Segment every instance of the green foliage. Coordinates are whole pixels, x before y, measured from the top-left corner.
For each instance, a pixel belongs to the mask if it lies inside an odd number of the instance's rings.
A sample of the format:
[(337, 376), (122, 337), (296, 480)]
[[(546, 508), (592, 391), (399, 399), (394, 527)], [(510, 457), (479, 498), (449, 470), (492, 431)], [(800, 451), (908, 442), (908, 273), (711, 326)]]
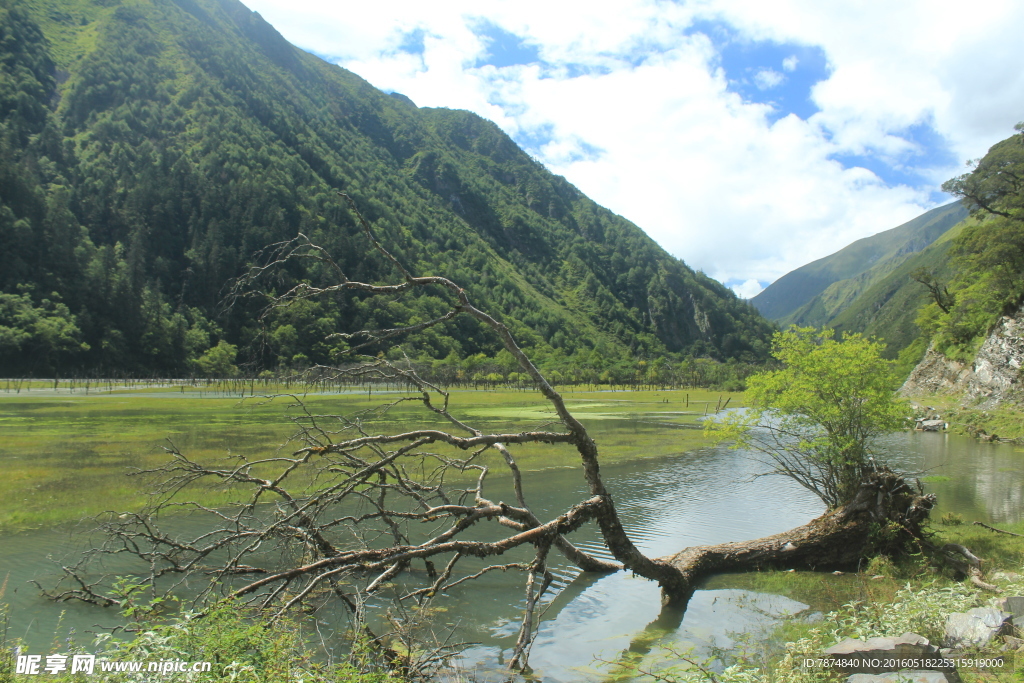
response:
[(0, 293), (0, 372), (16, 369), (18, 362), (29, 359), (30, 367), (47, 374), (67, 367), (76, 356), (89, 350), (89, 345), (81, 341), (81, 332), (73, 315), (65, 304), (49, 299), (42, 299), (37, 307), (28, 292), (19, 295)]
[(1021, 180), (1024, 174), (1024, 127), (1018, 124), (1018, 133), (992, 147), (984, 158), (970, 163), (974, 170), (944, 183), (943, 189), (962, 198), (977, 220), (963, 229), (954, 241), (951, 252), (955, 274), (949, 285), (949, 300), (946, 305), (936, 301), (923, 308), (918, 317), (918, 325), (934, 339), (937, 349), (952, 358), (969, 361), (992, 326), (1001, 316), (1014, 314), (1024, 300), (1024, 185)]
[(864, 602), (851, 603), (822, 619), (819, 626), (812, 628), (807, 636), (787, 645), (786, 653), (775, 665), (781, 675), (776, 680), (795, 683), (828, 680), (826, 669), (801, 666), (805, 657), (820, 657), (823, 650), (847, 638), (895, 637), (910, 632), (922, 635), (933, 642), (942, 642), (945, 619), (949, 613), (966, 611), (983, 603), (980, 595), (966, 586), (933, 584), (924, 586), (907, 587), (897, 593), (891, 604)]
[[(1024, 136), (1019, 125), (1017, 134), (993, 146), (984, 158), (971, 162), (972, 171), (946, 182), (943, 189), (963, 199), (958, 216), (968, 210), (973, 218), (955, 226), (918, 253), (906, 254), (913, 249), (901, 250), (895, 257), (879, 262), (860, 275), (832, 284), (823, 293), (784, 320), (800, 323), (829, 324), (837, 330), (877, 335), (888, 343), (891, 355), (900, 354), (900, 376), (906, 376), (932, 340), (946, 356), (969, 363), (986, 335), (1001, 316), (1016, 313), (1024, 299), (1024, 184)], [(843, 250), (864, 249), (863, 240)], [(840, 252), (828, 259), (839, 262)], [(775, 297), (769, 289), (762, 296)], [(828, 264), (816, 264), (819, 271)]]
[[(99, 661), (142, 662), (145, 669), (152, 662), (211, 662), (209, 672), (173, 674), (175, 680), (244, 683), (276, 683), (301, 680), (313, 683), (399, 683), (405, 679), (388, 671), (363, 638), (349, 643), (348, 654), (341, 662), (330, 663), (304, 640), (307, 635), (299, 622), (288, 618), (272, 621), (259, 612), (228, 600), (214, 604), (201, 613), (185, 611), (168, 616), (169, 602), (162, 598), (146, 600), (143, 586), (134, 579), (120, 579), (115, 586), (122, 602), (121, 612), (128, 625), (129, 640), (118, 640), (109, 633), (100, 634), (87, 648), (70, 638), (59, 643), (61, 654), (86, 653), (97, 655), (94, 675), (110, 683), (123, 681), (164, 680), (171, 674), (101, 673)], [(4, 627), (6, 607), (0, 603), (0, 680), (32, 680), (33, 676), (14, 675), (13, 643), (8, 641)], [(65, 673), (47, 674), (45, 679), (64, 683), (85, 680), (80, 674)]]
[[(388, 264), (369, 251), (354, 219), (334, 194), (340, 189), (355, 197), (380, 238), (410, 269), (421, 274), (445, 274), (467, 288), (476, 305), (500, 315), (525, 346), (545, 354), (581, 357), (600, 348), (598, 372), (641, 358), (664, 356), (759, 362), (767, 357), (771, 325), (725, 287), (665, 253), (635, 225), (599, 206), (535, 162), (493, 124), (467, 112), (421, 108), (373, 89), (360, 78), (292, 47), (266, 23), (235, 0), (124, 4), (116, 0), (6, 0), (0, 23), (0, 276), (0, 292), (16, 294), (20, 284), (60, 294), (89, 348), (72, 359), (76, 372), (185, 375), (197, 369), (208, 350), (223, 340), (239, 348), (238, 363), (256, 372), (336, 361), (346, 349), (326, 336), (363, 328), (382, 328), (433, 318), (449, 305), (442, 292), (426, 292), (389, 301), (352, 295), (276, 313), (259, 325), (260, 301), (239, 300), (227, 311), (221, 309), (225, 283), (245, 271), (254, 251), (302, 232), (326, 248), (349, 278), (378, 283), (394, 276)], [(494, 356), (501, 344), (471, 319), (459, 319), (402, 342), (413, 357)], [(274, 285), (278, 293), (302, 281), (324, 286), (335, 275), (312, 262), (288, 269)], [(35, 370), (23, 354), (8, 373), (23, 374)]]
[(883, 359), (881, 343), (858, 334), (844, 335), (836, 341), (833, 331), (792, 327), (775, 335), (772, 354), (785, 365), (782, 369), (754, 375), (748, 379), (748, 398), (754, 407), (743, 414), (730, 415), (721, 423), (709, 422), (708, 427), (722, 439), (734, 439), (738, 445), (752, 447), (765, 453), (777, 473), (788, 475), (818, 495), (831, 509), (848, 502), (861, 482), (863, 470), (871, 465), (871, 444), (877, 436), (896, 430), (903, 425), (905, 406), (893, 396), (893, 362)]
[(959, 526), (963, 524), (964, 520), (963, 516), (955, 512), (950, 511), (944, 514), (940, 519), (940, 524), (947, 526)]
[[(713, 675), (719, 683), (833, 683), (836, 679), (835, 671), (827, 667), (807, 667), (804, 660), (820, 658), (824, 650), (848, 638), (896, 637), (908, 632), (923, 635), (933, 643), (942, 642), (947, 615), (982, 606), (993, 606), (999, 597), (981, 591), (967, 582), (952, 582), (947, 578), (937, 577), (919, 556), (913, 565), (895, 566), (889, 558), (874, 558), (862, 574), (852, 577), (858, 589), (856, 599), (843, 601), (838, 607), (826, 608), (820, 618), (809, 622), (799, 618), (782, 621), (772, 632), (773, 639), (783, 646), (781, 651), (735, 648), (722, 660), (726, 667)], [(998, 569), (1019, 572), (1024, 554), (1024, 543), (1021, 538), (991, 532), (972, 525), (939, 528), (936, 543), (950, 542), (964, 545), (985, 558), (988, 572)], [(695, 666), (686, 667), (666, 648), (640, 662), (632, 662), (632, 671), (669, 672), (660, 678), (650, 675), (635, 680), (669, 683), (712, 680)], [(975, 675), (977, 680), (1017, 680), (1020, 674), (1011, 669)], [(1003, 639), (996, 639), (985, 649), (971, 655), (982, 657), (1006, 656)], [(1003, 595), (1024, 595), (1024, 582), (1019, 578), (1000, 584)], [(693, 657), (698, 664), (707, 666), (712, 660)], [(893, 577), (888, 580), (870, 581), (867, 576)], [(783, 573), (791, 585), (795, 575)], [(1020, 524), (1013, 524), (1010, 529), (1020, 533)]]
[(974, 168), (971, 172), (951, 179), (942, 185), (944, 191), (962, 198), (968, 209), (975, 215), (996, 215), (1012, 219), (1024, 206), (1024, 155), (1021, 148), (1024, 143), (1024, 123), (1018, 123), (1015, 127), (1017, 134), (994, 145), (982, 159), (968, 162)]
[(225, 341), (221, 340), (215, 347), (210, 348), (199, 358), (195, 362), (196, 368), (202, 376), (223, 378), (236, 376), (239, 371), (234, 362), (237, 355), (237, 347)]

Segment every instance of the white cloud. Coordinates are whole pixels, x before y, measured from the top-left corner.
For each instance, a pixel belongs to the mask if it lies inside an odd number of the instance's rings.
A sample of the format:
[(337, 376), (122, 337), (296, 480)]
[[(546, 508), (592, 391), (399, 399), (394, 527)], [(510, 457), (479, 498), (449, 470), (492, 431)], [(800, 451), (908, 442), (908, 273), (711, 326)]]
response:
[(742, 283), (732, 286), (733, 291), (741, 298), (746, 299), (750, 299), (760, 293), (764, 289), (760, 283), (754, 279), (750, 279)]
[(820, 123), (839, 133), (855, 128), (843, 143), (856, 147), (905, 126), (928, 121), (949, 141), (956, 156), (963, 159), (983, 153), (994, 142), (1009, 135), (1015, 118), (1024, 116), (1024, 73), (1018, 67), (1024, 57), (1024, 43), (1018, 39), (1024, 24), (1024, 4), (1011, 0), (981, 0), (964, 13), (962, 4), (951, 0), (908, 0), (894, 4), (885, 0), (868, 0), (858, 3), (822, 3), (815, 0), (781, 0), (772, 4), (751, 0), (715, 0), (707, 5), (708, 10), (751, 36), (823, 46), (834, 70), (830, 78), (815, 89), (815, 101), (823, 111)]
[(781, 73), (769, 68), (770, 69), (761, 69), (756, 72), (754, 78), (755, 85), (761, 90), (766, 90), (774, 88), (783, 83), (785, 76)]
[[(1009, 0), (979, 0), (967, 14), (952, 0), (866, 0), (862, 3), (822, 3), (817, 0), (696, 0), (690, 3), (632, 0), (581, 13), (578, 5), (527, 0), (401, 2), (353, 7), (315, 0), (252, 0), (248, 2), (296, 44), (334, 59), (379, 87), (408, 95), (419, 105), (470, 109), (494, 121), (512, 135), (548, 130), (552, 140), (532, 152), (594, 199), (638, 224), (671, 252), (722, 281), (766, 282), (862, 237), (897, 225), (932, 207), (931, 194), (945, 178), (961, 171), (963, 160), (980, 156), (1024, 115), (1024, 40), (1024, 4)], [(811, 93), (820, 111), (806, 120), (774, 111), (772, 105), (747, 102), (728, 89), (730, 76), (719, 68), (713, 40), (687, 30), (696, 18), (728, 22), (746, 40), (820, 47), (832, 71)], [(502, 68), (474, 66), (489, 48), (472, 30), (485, 12), (488, 21), (536, 46), (543, 63)], [(889, 185), (865, 168), (845, 167), (834, 158), (854, 153), (912, 170), (925, 159), (925, 180), (913, 186)], [(906, 136), (909, 127), (931, 128), (935, 139), (946, 142), (954, 158), (948, 165), (915, 155), (928, 151)], [(787, 76), (765, 63), (755, 77), (764, 88), (777, 87)], [(423, 32), (424, 54), (411, 56), (398, 48), (413, 31)], [(783, 72), (794, 72), (799, 61), (795, 54), (782, 60)]]

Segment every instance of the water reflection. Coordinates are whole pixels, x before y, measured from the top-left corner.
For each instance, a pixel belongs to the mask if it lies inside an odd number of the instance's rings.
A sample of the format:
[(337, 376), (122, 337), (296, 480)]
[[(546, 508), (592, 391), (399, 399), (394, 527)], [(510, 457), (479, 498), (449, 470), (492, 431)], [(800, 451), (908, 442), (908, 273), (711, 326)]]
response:
[(897, 467), (920, 474), (925, 480), (926, 490), (938, 494), (938, 515), (952, 510), (962, 515), (969, 521), (979, 521), (991, 524), (1012, 523), (1024, 519), (1024, 448), (1011, 444), (989, 444), (957, 435), (923, 432), (907, 432), (893, 435), (882, 442), (882, 450)]
[[(556, 570), (564, 578), (575, 578), (549, 604), (531, 656), (531, 665), (545, 681), (594, 680), (594, 668), (609, 669), (596, 661), (616, 662), (623, 651), (639, 653), (661, 643), (685, 648), (713, 643), (728, 647), (731, 632), (745, 632), (766, 621), (773, 610), (797, 612), (806, 606), (777, 596), (763, 596), (739, 590), (698, 590), (685, 612), (661, 612), (659, 588), (652, 582), (623, 573), (599, 577), (579, 574), (574, 568), (563, 565)], [(764, 468), (741, 452), (724, 449), (708, 449), (657, 460), (606, 468), (602, 471), (630, 535), (645, 554), (656, 556), (669, 555), (687, 546), (753, 539), (800, 525), (822, 512), (821, 501), (789, 479), (753, 477)], [(549, 473), (533, 473), (524, 484), (532, 500), (541, 500), (552, 511), (584, 496), (584, 486), (575, 472), (560, 472), (557, 477)], [(512, 642), (496, 640), (467, 652), (467, 663), (484, 670), (501, 666), (501, 648)], [(574, 543), (597, 556), (610, 557), (591, 526), (573, 538)], [(510, 636), (519, 628), (511, 613), (505, 622), (492, 626), (491, 636)], [(506, 601), (514, 587), (498, 587)], [(490, 606), (496, 604), (485, 595), (477, 597)], [(771, 500), (771, 509), (765, 511), (765, 500)]]
[[(576, 568), (563, 564), (552, 568), (558, 578), (547, 603), (530, 662), (544, 681), (594, 681), (598, 670), (609, 672), (625, 653), (641, 654), (666, 645), (686, 649), (689, 645), (729, 647), (735, 633), (756, 632), (781, 614), (798, 612), (807, 606), (794, 601), (721, 586), (696, 592), (685, 613), (661, 611), (659, 589), (652, 582), (622, 573), (605, 576), (580, 576)], [(709, 449), (603, 468), (608, 488), (612, 491), (630, 535), (645, 553), (659, 557), (689, 546), (751, 539), (801, 525), (823, 511), (819, 500), (790, 480), (774, 477), (754, 478), (764, 467), (739, 450)], [(970, 519), (995, 524), (1019, 521), (1024, 513), (1024, 451), (1008, 444), (982, 444), (966, 438), (932, 433), (900, 433), (885, 441), (884, 452), (898, 468), (945, 480), (926, 482), (926, 488), (939, 494), (939, 513), (954, 510)], [(24, 582), (51, 574), (44, 556), (59, 556), (76, 543), (76, 535), (52, 530), (0, 537), (0, 582), (9, 577), (5, 600), (12, 605), (12, 636), (25, 638), (31, 647), (41, 651), (50, 646), (61, 610), (68, 610), (63, 623), (81, 633), (97, 622), (113, 622), (114, 615), (74, 604), (55, 606), (39, 597), (35, 589)], [(480, 643), (466, 652), (466, 667), (480, 670), (480, 679), (496, 678), (517, 630), (523, 596), (523, 575), (495, 572), (453, 591), (438, 618), (438, 630), (453, 626), (462, 638)], [(542, 517), (558, 513), (587, 494), (578, 468), (528, 473), (525, 483), (528, 499)], [(591, 524), (572, 537), (575, 544), (598, 556), (609, 557)], [(493, 498), (513, 500), (511, 491), (491, 490)]]

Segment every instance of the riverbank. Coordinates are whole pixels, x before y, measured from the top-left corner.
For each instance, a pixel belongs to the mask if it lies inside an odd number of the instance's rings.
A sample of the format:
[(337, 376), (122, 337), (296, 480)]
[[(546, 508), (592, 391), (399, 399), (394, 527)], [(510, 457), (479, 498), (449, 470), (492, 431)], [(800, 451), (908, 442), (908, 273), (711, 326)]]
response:
[[(764, 572), (717, 577), (704, 588), (742, 583), (750, 592), (781, 595), (809, 605), (807, 609), (783, 618), (766, 637), (740, 636), (729, 646), (707, 657), (676, 648), (648, 647), (644, 657), (633, 646), (594, 681), (650, 683), (833, 683), (844, 678), (827, 669), (804, 665), (809, 660), (818, 660), (827, 648), (847, 638), (895, 637), (912, 631), (940, 644), (947, 614), (993, 605), (1001, 596), (1024, 595), (1024, 538), (994, 533), (977, 525), (934, 524), (935, 543), (963, 543), (985, 559), (989, 578), (1002, 570), (1008, 575), (995, 579), (1003, 593), (984, 592), (937, 569), (918, 556), (899, 562), (875, 559), (861, 573), (838, 575), (807, 572)], [(228, 605), (202, 620), (161, 617), (162, 610), (137, 596), (131, 621), (139, 634), (122, 642), (106, 641), (100, 646), (62, 639), (59, 650), (69, 654), (79, 651), (115, 661), (212, 661), (217, 668), (197, 680), (268, 681), (286, 680), (339, 681), (350, 683), (399, 683), (403, 678), (385, 673), (382, 661), (362, 655), (328, 664), (314, 656), (303, 639), (300, 623), (281, 623), (266, 631), (254, 627), (243, 611)], [(972, 658), (989, 660), (1014, 654), (1006, 638), (997, 638), (990, 646), (969, 652)], [(1015, 671), (979, 674), (963, 667), (960, 673), (964, 681), (1020, 681)], [(29, 676), (1, 677), (14, 666), (10, 642), (0, 643), (0, 680), (35, 680)], [(475, 680), (464, 672), (450, 672), (442, 680)], [(65, 673), (48, 678), (59, 682), (80, 680)], [(1024, 533), (1024, 522), (1006, 527), (1009, 532)], [(113, 675), (103, 680), (136, 680), (130, 676)]]
[[(861, 572), (834, 577), (810, 572), (765, 572), (748, 574), (744, 582), (750, 590), (774, 593), (808, 604), (808, 609), (784, 619), (759, 641), (747, 638), (736, 647), (706, 657), (665, 649), (641, 658), (623, 659), (614, 680), (644, 683), (714, 682), (719, 683), (836, 683), (847, 678), (823, 666), (807, 666), (807, 662), (820, 662), (826, 649), (849, 638), (897, 637), (909, 632), (924, 636), (933, 644), (942, 648), (947, 616), (979, 607), (997, 607), (1001, 598), (1024, 595), (1024, 537), (998, 533), (977, 525), (966, 524), (955, 516), (933, 521), (930, 531), (934, 544), (957, 543), (966, 547), (983, 559), (987, 577), (998, 586), (999, 592), (986, 591), (951, 575), (948, 569), (937, 567), (921, 554), (895, 563), (882, 557), (871, 561)], [(959, 672), (963, 681), (1019, 682), (1024, 663), (1019, 631), (995, 638), (986, 646), (964, 650), (964, 658), (1013, 662), (1002, 670), (981, 671), (965, 665)], [(1007, 525), (1002, 530), (1024, 535), (1024, 522)]]
[(968, 436), (985, 436), (990, 438), (994, 435), (1000, 439), (1011, 440), (1024, 444), (1024, 407), (1006, 403), (984, 409), (961, 405), (959, 397), (947, 395), (914, 396), (913, 404), (928, 414), (941, 416), (942, 420), (949, 423), (949, 429), (952, 433)]
[[(812, 508), (802, 509), (799, 498), (786, 499), (784, 480), (755, 479), (749, 456), (726, 449), (682, 448), (683, 435), (702, 436), (696, 425), (723, 400), (712, 392), (702, 406), (692, 391), (688, 407), (684, 396), (655, 392), (566, 392), (567, 399), (593, 432), (608, 460), (620, 459), (620, 465), (601, 468), (627, 519), (628, 530), (653, 554), (672, 552), (686, 546), (757, 537), (791, 528), (817, 514)], [(771, 652), (774, 642), (796, 642), (814, 625), (782, 615), (782, 633), (762, 637), (758, 625), (763, 609), (777, 613), (773, 596), (784, 595), (783, 607), (801, 602), (815, 612), (833, 612), (855, 599), (887, 605), (909, 579), (882, 566), (868, 569), (887, 576), (778, 573), (715, 577), (696, 594), (686, 613), (669, 624), (658, 612), (657, 586), (622, 574), (597, 578), (556, 572), (559, 591), (547, 613), (533, 658), (546, 680), (579, 681), (578, 670), (597, 659), (613, 659), (619, 651), (641, 649), (649, 642), (684, 648), (693, 643), (705, 654), (717, 647), (732, 653)], [(946, 507), (967, 517), (1000, 526), (1021, 506), (1006, 494), (1020, 490), (1021, 457), (1011, 445), (991, 446), (949, 435), (904, 432), (894, 435), (887, 449), (901, 469), (930, 474), (924, 481)], [(472, 624), (472, 640), (489, 639), (468, 661), (482, 672), (500, 670), (500, 653), (509, 635), (494, 623), (512, 623), (520, 616), (509, 602), (510, 587), (502, 584), (449, 595), (438, 621), (455, 620)], [(527, 394), (482, 392), (453, 393), (457, 414), (485, 425), (505, 425), (518, 430), (551, 422), (543, 404)], [(524, 449), (520, 461), (534, 470), (526, 485), (531, 501), (559, 509), (558, 496), (574, 494), (579, 483), (571, 450), (563, 465)], [(149, 397), (153, 411), (162, 402), (174, 409), (156, 416), (146, 428), (167, 433), (177, 399), (193, 406), (200, 424), (211, 416), (202, 404), (224, 400), (229, 407), (213, 426), (215, 434), (223, 434), (240, 415), (250, 420), (249, 411), (280, 410), (275, 420), (292, 415), (280, 402), (258, 404), (223, 398), (183, 399), (159, 393)], [(56, 550), (53, 535), (22, 534), (18, 544), (34, 577), (39, 559)], [(363, 395), (322, 395), (311, 404), (319, 414), (373, 404)], [(43, 622), (43, 608), (25, 601), (17, 606), (20, 635), (29, 621), (42, 624), (34, 630), (56, 634), (60, 627)], [(95, 614), (67, 606), (77, 628), (97, 622)], [(600, 545), (584, 528), (574, 541), (593, 550)], [(770, 492), (774, 504), (772, 515), (764, 515), (761, 503)], [(243, 439), (243, 447), (232, 452), (257, 453), (259, 449)], [(400, 406), (386, 418), (392, 422), (412, 406)], [(24, 582), (16, 566), (11, 586)], [(659, 454), (689, 452), (685, 455), (658, 459)], [(963, 526), (950, 529), (959, 534), (975, 528)], [(509, 492), (497, 489), (499, 498), (509, 500)], [(599, 667), (600, 680), (609, 673), (608, 667)], [(922, 574), (922, 582), (936, 577)]]

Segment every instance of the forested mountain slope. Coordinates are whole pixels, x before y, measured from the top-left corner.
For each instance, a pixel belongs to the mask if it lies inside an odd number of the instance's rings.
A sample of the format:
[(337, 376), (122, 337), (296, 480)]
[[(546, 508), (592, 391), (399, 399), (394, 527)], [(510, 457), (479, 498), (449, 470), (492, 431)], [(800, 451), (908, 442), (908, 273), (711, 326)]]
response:
[[(1024, 396), (1016, 386), (994, 389), (985, 384), (989, 376), (1020, 378), (1019, 362), (1012, 353), (998, 360), (992, 349), (1018, 348), (1024, 341), (1004, 338), (1009, 330), (1018, 330), (1024, 317), (1024, 187), (1024, 124), (1018, 124), (1017, 133), (993, 146), (983, 158), (973, 162), (973, 171), (946, 182), (942, 188), (963, 200), (928, 213), (900, 228), (915, 225), (931, 231), (947, 228), (924, 249), (884, 259), (854, 277), (834, 283), (780, 322), (831, 326), (838, 331), (859, 332), (879, 337), (888, 344), (887, 355), (899, 358), (906, 374), (931, 345), (927, 368), (988, 368), (987, 376), (971, 379), (975, 399), (988, 389), (1001, 396)], [(928, 369), (918, 369), (915, 382), (922, 386), (939, 385), (946, 378), (928, 378)], [(821, 261), (838, 261), (863, 245), (863, 240)], [(987, 348), (986, 357), (980, 361), (977, 353)], [(795, 272), (816, 271), (808, 266)]]
[(801, 267), (776, 280), (751, 301), (765, 316), (785, 326), (791, 324), (819, 326), (830, 324), (853, 300), (895, 269), (912, 255), (922, 250), (967, 216), (967, 211), (958, 201), (929, 211), (902, 225), (866, 238), (860, 239), (835, 253)]
[[(535, 353), (609, 367), (622, 359), (669, 354), (756, 360), (766, 357), (772, 326), (725, 287), (667, 254), (633, 224), (594, 203), (524, 153), (493, 124), (467, 112), (419, 108), (288, 44), (272, 27), (235, 0), (0, 0), (0, 370), (2, 374), (96, 372), (184, 374), (221, 342), (242, 346), (253, 370), (329, 361), (344, 349), (344, 342), (324, 340), (331, 332), (425, 318), (443, 309), (439, 297), (413, 296), (386, 302), (355, 297), (293, 306), (257, 323), (257, 301), (242, 301), (223, 311), (224, 284), (243, 271), (257, 249), (303, 232), (329, 249), (350, 278), (379, 281), (394, 275), (369, 249), (335, 191), (349, 193), (388, 247), (418, 274), (445, 274), (465, 285), (476, 303), (499, 314)], [(435, 358), (495, 353), (497, 341), (473, 323), (462, 319), (424, 335), (408, 351)], [(317, 269), (293, 270), (278, 286), (324, 277)]]
[[(922, 332), (916, 321), (921, 309), (931, 300), (928, 288), (915, 279), (915, 275), (923, 271), (940, 282), (947, 283), (954, 273), (950, 252), (956, 237), (970, 221), (966, 220), (956, 224), (926, 248), (901, 261), (889, 272), (877, 275), (863, 290), (858, 292), (839, 313), (827, 321), (827, 325), (839, 331), (859, 332), (882, 339), (888, 345), (884, 354), (892, 359), (918, 341), (912, 352), (914, 359), (919, 358), (924, 349), (921, 338)], [(902, 370), (909, 371), (909, 365)]]
[[(984, 157), (972, 163), (973, 171), (944, 183), (943, 189), (962, 198), (973, 218), (952, 240), (948, 262), (949, 278), (937, 276), (927, 282), (931, 300), (920, 310), (917, 321), (923, 333), (916, 345), (925, 354), (902, 388), (904, 394), (958, 393), (965, 404), (987, 409), (1005, 401), (1024, 405), (1024, 377), (1021, 370), (1024, 359), (1024, 181), (1024, 123), (1017, 123), (1016, 134), (992, 146)], [(988, 426), (990, 413), (970, 417), (976, 422)]]

